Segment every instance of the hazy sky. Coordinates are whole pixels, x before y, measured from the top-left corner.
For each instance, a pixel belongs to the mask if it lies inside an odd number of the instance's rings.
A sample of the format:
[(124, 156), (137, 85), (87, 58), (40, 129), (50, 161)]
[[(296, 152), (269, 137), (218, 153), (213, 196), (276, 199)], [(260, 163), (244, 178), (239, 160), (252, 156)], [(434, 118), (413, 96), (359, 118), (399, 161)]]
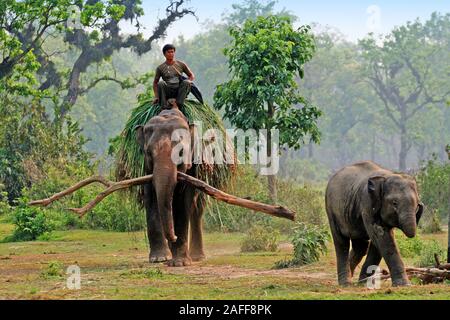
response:
[[(285, 8), (299, 17), (299, 24), (308, 24), (313, 22), (338, 28), (350, 40), (354, 41), (362, 37), (371, 31), (378, 33), (388, 33), (394, 26), (403, 24), (418, 17), (422, 20), (426, 20), (434, 11), (445, 13), (450, 12), (450, 0), (397, 0), (393, 1), (383, 0), (342, 0), (338, 1), (326, 0), (305, 1), (301, 0), (279, 0), (275, 7), (277, 11)], [(180, 35), (190, 38), (197, 33), (202, 32), (202, 24), (208, 20), (219, 22), (224, 11), (231, 11), (232, 3), (240, 3), (240, 0), (223, 0), (219, 1), (203, 0), (191, 0), (187, 5), (196, 11), (199, 21), (189, 15), (171, 26), (168, 32), (167, 41), (171, 41)], [(158, 15), (162, 18), (169, 0), (143, 0), (145, 16), (140, 20), (147, 29), (144, 33), (150, 33), (154, 28)]]

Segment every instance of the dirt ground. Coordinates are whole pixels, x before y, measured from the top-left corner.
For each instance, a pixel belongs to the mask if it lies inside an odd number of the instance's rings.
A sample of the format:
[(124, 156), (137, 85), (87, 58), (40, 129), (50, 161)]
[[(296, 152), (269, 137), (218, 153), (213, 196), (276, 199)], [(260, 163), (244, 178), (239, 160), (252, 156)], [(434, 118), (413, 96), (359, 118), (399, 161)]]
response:
[[(371, 290), (362, 285), (357, 285), (347, 288), (341, 288), (336, 285), (335, 257), (331, 243), (327, 254), (318, 262), (307, 266), (277, 270), (272, 268), (275, 262), (291, 257), (292, 247), (287, 241), (280, 243), (278, 252), (240, 253), (240, 245), (243, 235), (236, 233), (209, 233), (205, 235), (206, 260), (187, 267), (167, 267), (164, 263), (156, 264), (148, 264), (148, 247), (144, 232), (125, 233), (79, 230), (54, 232), (50, 241), (43, 241), (8, 243), (0, 243), (0, 299), (265, 299), (450, 299), (450, 284), (426, 285), (417, 285), (405, 288), (392, 288), (389, 280), (383, 282), (379, 290)], [(66, 281), (74, 278), (70, 273), (66, 274), (69, 266), (77, 266), (80, 271), (80, 289), (70, 289), (75, 282)], [(0, 223), (0, 239), (11, 233), (13, 225)], [(446, 242), (446, 232), (435, 236), (439, 241)]]

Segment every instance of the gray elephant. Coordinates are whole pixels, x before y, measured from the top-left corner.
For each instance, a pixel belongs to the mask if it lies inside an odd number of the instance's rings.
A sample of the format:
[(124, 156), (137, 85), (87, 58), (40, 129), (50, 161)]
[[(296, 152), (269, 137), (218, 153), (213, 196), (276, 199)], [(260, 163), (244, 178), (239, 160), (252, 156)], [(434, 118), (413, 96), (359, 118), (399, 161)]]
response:
[[(410, 238), (415, 236), (418, 222), (423, 212), (423, 204), (420, 203), (415, 180), (409, 175), (398, 173), (385, 169), (370, 161), (365, 161), (344, 167), (332, 176), (327, 186), (325, 199), (326, 203), (326, 209), (336, 251), (338, 280), (339, 285), (349, 285), (355, 269), (363, 257), (367, 254), (360, 276), (360, 281), (371, 275), (368, 271), (369, 266), (377, 266), (383, 258), (388, 266), (394, 286), (408, 285), (409, 281), (394, 238), (393, 228), (397, 227), (402, 230), (405, 235)], [(352, 249), (350, 250), (350, 240)]]
[[(205, 203), (203, 199), (192, 186), (177, 181), (177, 172), (182, 172), (195, 176), (196, 166), (191, 165), (192, 154), (182, 154), (187, 150), (192, 150), (194, 125), (189, 125), (186, 118), (178, 108), (174, 99), (170, 99), (168, 109), (163, 109), (157, 116), (153, 117), (143, 126), (137, 126), (136, 131), (137, 140), (144, 155), (145, 163), (145, 174), (153, 174), (152, 183), (144, 185), (144, 204), (146, 212), (148, 235), (150, 243), (150, 253), (149, 258), (150, 262), (160, 262), (168, 260), (169, 266), (186, 266), (191, 264), (192, 260), (196, 261), (204, 259), (202, 232), (202, 216)], [(178, 152), (184, 161), (177, 163), (172, 156), (175, 146), (182, 146)], [(188, 242), (189, 224), (191, 231), (190, 245), (188, 249)], [(172, 140), (178, 134), (178, 139)]]

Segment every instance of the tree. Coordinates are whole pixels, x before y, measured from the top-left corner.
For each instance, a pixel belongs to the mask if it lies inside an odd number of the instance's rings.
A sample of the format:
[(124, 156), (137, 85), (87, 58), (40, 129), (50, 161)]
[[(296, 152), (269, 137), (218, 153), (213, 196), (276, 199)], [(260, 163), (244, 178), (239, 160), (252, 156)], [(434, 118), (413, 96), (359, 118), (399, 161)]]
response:
[[(54, 104), (54, 122), (62, 125), (64, 118), (75, 104), (80, 96), (85, 94), (95, 87), (98, 83), (105, 81), (114, 81), (123, 88), (129, 88), (138, 83), (146, 77), (130, 81), (130, 79), (117, 79), (113, 70), (106, 74), (98, 76), (87, 83), (83, 76), (88, 71), (89, 67), (99, 65), (111, 58), (114, 53), (126, 48), (131, 49), (140, 55), (150, 51), (154, 42), (164, 36), (169, 26), (174, 22), (187, 15), (194, 15), (194, 11), (184, 7), (185, 0), (174, 1), (170, 0), (166, 9), (164, 18), (159, 19), (153, 33), (146, 39), (142, 34), (139, 19), (143, 14), (140, 0), (23, 0), (8, 0), (0, 6), (0, 26), (5, 30), (0, 33), (0, 41), (9, 38), (7, 43), (9, 53), (0, 62), (0, 79), (11, 74), (13, 67), (30, 54), (34, 56), (40, 65), (38, 72), (40, 79), (40, 90), (53, 90), (48, 100)], [(62, 36), (66, 45), (62, 51), (47, 52), (44, 45), (47, 37)], [(68, 68), (59, 71), (55, 63), (55, 56), (69, 54), (72, 58), (72, 65)], [(132, 23), (136, 29), (135, 33), (125, 35), (121, 33), (121, 26), (125, 22)], [(74, 18), (80, 21), (72, 27)]]
[[(306, 135), (310, 134), (313, 141), (319, 142), (319, 132), (315, 122), (321, 113), (316, 107), (312, 106), (298, 93), (295, 78), (297, 74), (302, 78), (304, 65), (314, 54), (314, 40), (309, 26), (302, 26), (294, 30), (289, 17), (269, 16), (246, 21), (242, 27), (237, 26), (230, 29), (230, 34), (233, 38), (231, 46), (227, 47), (224, 52), (227, 57), (231, 76), (230, 80), (218, 86), (214, 96), (215, 106), (219, 109), (224, 109), (225, 117), (229, 119), (233, 125), (244, 130), (253, 129), (257, 130), (266, 129), (268, 133), (267, 140), (267, 156), (270, 160), (272, 154), (272, 142), (271, 129), (279, 129), (280, 145), (296, 148), (300, 148), (300, 143)], [(268, 175), (270, 198), (276, 201), (276, 180), (274, 175)]]
[(400, 135), (399, 170), (405, 170), (407, 157), (415, 139), (415, 129), (412, 122), (427, 108), (434, 108), (444, 104), (450, 94), (448, 86), (448, 70), (444, 64), (450, 60), (450, 14), (444, 15), (434, 13), (427, 22), (422, 23), (418, 20), (396, 28), (388, 35), (380, 39), (382, 43), (377, 43), (376, 39), (372, 36), (359, 42), (365, 62), (365, 68), (367, 80), (383, 104), (387, 115), (398, 131)]

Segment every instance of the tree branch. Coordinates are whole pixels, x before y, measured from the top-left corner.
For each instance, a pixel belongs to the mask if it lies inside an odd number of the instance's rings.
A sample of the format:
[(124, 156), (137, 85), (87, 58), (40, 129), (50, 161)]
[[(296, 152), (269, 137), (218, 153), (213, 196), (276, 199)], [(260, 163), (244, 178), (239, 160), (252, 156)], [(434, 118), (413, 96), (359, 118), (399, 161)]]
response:
[[(140, 177), (117, 182), (111, 182), (100, 176), (95, 176), (84, 180), (69, 188), (46, 199), (33, 201), (28, 205), (41, 205), (46, 206), (59, 199), (74, 192), (87, 185), (95, 182), (99, 182), (105, 185), (107, 188), (86, 205), (82, 208), (71, 208), (70, 210), (76, 213), (81, 217), (91, 210), (106, 197), (116, 191), (138, 185), (149, 183), (153, 180), (153, 175), (148, 175)], [(237, 197), (226, 193), (213, 187), (202, 181), (186, 174), (178, 172), (178, 181), (183, 181), (200, 190), (220, 201), (269, 214), (273, 216), (284, 218), (295, 221), (295, 212), (281, 206), (275, 206), (254, 201)]]

